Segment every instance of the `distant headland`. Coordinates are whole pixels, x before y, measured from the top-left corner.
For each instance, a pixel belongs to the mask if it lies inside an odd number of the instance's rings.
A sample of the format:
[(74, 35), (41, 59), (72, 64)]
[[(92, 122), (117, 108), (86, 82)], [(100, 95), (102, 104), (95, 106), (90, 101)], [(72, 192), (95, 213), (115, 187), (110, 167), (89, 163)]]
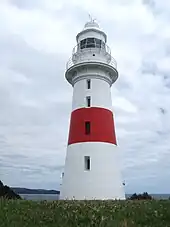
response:
[(32, 189), (17, 187), (8, 187), (8, 186), (3, 184), (1, 180), (0, 183), (0, 197), (11, 198), (16, 198), (20, 199), (22, 198), (18, 195), (27, 194), (58, 194), (59, 196), (60, 192), (61, 191), (56, 190), (52, 190), (38, 189)]
[(37, 189), (19, 188), (21, 187), (13, 187), (11, 188), (15, 193), (20, 194), (60, 194), (60, 191), (54, 190)]

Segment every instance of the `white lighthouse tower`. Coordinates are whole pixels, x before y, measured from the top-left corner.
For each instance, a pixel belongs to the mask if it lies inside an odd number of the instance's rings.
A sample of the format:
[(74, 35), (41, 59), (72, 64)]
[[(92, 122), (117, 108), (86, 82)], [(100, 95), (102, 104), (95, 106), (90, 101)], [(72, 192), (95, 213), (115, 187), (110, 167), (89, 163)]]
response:
[(105, 33), (100, 29), (98, 24), (93, 20), (86, 23), (83, 30), (76, 36), (77, 45), (73, 50), (72, 56), (67, 65), (65, 76), (67, 80), (73, 87), (72, 113), (71, 114), (69, 135), (65, 166), (61, 190), (60, 199), (72, 199), (81, 200), (85, 199), (89, 200), (118, 199), (125, 199), (124, 187), (122, 181), (118, 162), (117, 161), (117, 147), (114, 123), (112, 110), (111, 87), (118, 77), (118, 73), (116, 67), (116, 62), (111, 55), (110, 48), (106, 45), (107, 37)]

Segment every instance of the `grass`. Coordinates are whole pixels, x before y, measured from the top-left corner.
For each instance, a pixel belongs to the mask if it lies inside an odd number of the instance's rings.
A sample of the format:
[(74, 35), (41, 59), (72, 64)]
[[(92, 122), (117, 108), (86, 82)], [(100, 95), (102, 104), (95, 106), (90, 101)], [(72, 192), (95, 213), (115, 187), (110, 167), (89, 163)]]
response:
[(152, 227), (170, 227), (170, 201), (166, 200), (138, 201), (69, 201), (57, 201), (51, 202), (41, 201), (41, 202), (18, 200), (0, 200), (0, 227), (77, 227), (75, 226), (84, 227)]

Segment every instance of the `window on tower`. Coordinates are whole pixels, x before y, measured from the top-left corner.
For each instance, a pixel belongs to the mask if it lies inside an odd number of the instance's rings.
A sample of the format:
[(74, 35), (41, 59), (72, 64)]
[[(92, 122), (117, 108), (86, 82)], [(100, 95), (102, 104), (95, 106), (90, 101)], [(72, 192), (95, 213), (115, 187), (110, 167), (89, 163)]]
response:
[(91, 87), (91, 80), (89, 78), (87, 81), (87, 89), (90, 89)]
[(87, 107), (90, 107), (91, 105), (91, 98), (92, 97), (88, 96), (86, 98)]
[(89, 121), (86, 121), (85, 124), (85, 134), (88, 135), (89, 135), (91, 130), (90, 131), (91, 127), (89, 126), (91, 126)]
[(90, 156), (85, 156), (84, 158), (84, 162), (85, 170), (90, 170)]

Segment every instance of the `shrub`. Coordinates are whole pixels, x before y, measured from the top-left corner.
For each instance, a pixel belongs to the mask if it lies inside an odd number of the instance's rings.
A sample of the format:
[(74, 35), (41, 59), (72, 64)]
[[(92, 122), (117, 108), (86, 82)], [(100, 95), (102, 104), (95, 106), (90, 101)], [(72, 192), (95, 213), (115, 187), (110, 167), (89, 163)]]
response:
[(138, 194), (134, 193), (132, 196), (127, 199), (131, 200), (153, 200), (153, 197), (146, 192), (142, 193), (144, 194)]

